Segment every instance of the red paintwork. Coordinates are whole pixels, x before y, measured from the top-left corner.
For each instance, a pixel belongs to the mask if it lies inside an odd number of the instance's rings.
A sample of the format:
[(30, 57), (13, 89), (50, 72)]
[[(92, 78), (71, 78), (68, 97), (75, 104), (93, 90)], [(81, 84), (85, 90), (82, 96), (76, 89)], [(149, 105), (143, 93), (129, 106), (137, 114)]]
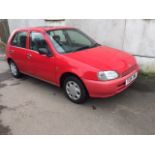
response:
[[(60, 87), (60, 80), (63, 74), (70, 73), (74, 74), (80, 78), (83, 82), (88, 91), (89, 95), (92, 97), (107, 97), (112, 96), (122, 91), (128, 87), (124, 83), (127, 78), (133, 74), (138, 71), (138, 66), (136, 62), (134, 57), (129, 54), (125, 52), (108, 47), (104, 46), (95, 47), (95, 48), (88, 49), (78, 52), (66, 54), (59, 54), (55, 49), (45, 32), (46, 30), (65, 29), (69, 29), (72, 27), (39, 27), (37, 28), (29, 28), (17, 30), (12, 34), (8, 41), (7, 46), (6, 52), (7, 56), (7, 59), (12, 59), (16, 64), (21, 72), (22, 72), (54, 84)], [(29, 36), (31, 31), (41, 32), (45, 38), (51, 49), (53, 56), (49, 57), (42, 55), (34, 51), (29, 49)], [(15, 33), (23, 30), (28, 32), (27, 42), (26, 49), (15, 47), (10, 44), (11, 40)], [(98, 71), (103, 71), (105, 70), (116, 70), (119, 74), (119, 78), (114, 80), (108, 81), (99, 81), (97, 77)], [(123, 76), (123, 73), (127, 71), (131, 66), (134, 66), (133, 70), (130, 71), (127, 75)], [(31, 54), (32, 56), (29, 60), (27, 57), (28, 54)], [(12, 54), (11, 51), (15, 51)], [(129, 68), (129, 64), (131, 65)]]

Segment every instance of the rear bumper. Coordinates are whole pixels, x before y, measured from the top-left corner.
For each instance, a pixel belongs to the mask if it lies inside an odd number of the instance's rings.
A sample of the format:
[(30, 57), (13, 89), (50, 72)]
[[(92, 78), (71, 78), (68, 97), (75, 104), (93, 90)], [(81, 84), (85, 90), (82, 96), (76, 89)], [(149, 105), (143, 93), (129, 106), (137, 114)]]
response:
[(125, 82), (127, 78), (128, 78), (134, 74), (134, 73), (138, 72), (138, 68), (134, 70), (134, 71), (127, 75), (123, 77), (119, 78), (115, 80), (107, 81), (95, 81), (91, 80), (83, 79), (83, 81), (88, 91), (90, 97), (106, 98), (107, 97), (113, 96), (121, 92), (130, 86), (135, 80), (133, 82), (126, 86)]

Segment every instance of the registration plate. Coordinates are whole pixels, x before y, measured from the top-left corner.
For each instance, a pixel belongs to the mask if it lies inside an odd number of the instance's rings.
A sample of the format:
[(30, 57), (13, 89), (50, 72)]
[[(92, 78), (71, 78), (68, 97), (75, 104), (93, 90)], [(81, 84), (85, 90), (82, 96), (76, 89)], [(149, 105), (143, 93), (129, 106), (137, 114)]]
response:
[(128, 85), (137, 78), (138, 74), (137, 72), (131, 76), (127, 79), (126, 80), (126, 85)]

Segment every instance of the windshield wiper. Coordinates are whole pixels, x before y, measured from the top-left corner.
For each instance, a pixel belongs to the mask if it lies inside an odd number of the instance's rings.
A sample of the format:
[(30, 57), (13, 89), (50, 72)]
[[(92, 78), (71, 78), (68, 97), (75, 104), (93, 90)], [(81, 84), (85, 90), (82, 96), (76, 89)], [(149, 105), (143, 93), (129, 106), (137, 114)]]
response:
[(86, 46), (81, 47), (75, 50), (76, 51), (84, 50), (85, 49), (92, 48), (96, 47), (101, 46), (100, 44), (96, 43), (91, 46), (86, 45)]
[(91, 48), (101, 46), (100, 44), (96, 43), (90, 47), (93, 47)]
[(89, 46), (85, 46), (81, 47), (75, 50), (76, 51), (85, 50), (83, 49), (92, 48)]

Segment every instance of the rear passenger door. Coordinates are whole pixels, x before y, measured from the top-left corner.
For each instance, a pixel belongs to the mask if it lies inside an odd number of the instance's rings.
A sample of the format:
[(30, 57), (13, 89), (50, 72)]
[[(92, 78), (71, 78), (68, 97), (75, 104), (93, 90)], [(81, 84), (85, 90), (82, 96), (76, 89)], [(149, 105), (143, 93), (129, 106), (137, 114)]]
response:
[(9, 50), (11, 57), (18, 67), (20, 71), (27, 72), (27, 64), (26, 66), (27, 61), (26, 57), (27, 53), (27, 48), (26, 50), (27, 44), (27, 40), (28, 32), (26, 31), (21, 31), (16, 33), (11, 41), (11, 45)]

